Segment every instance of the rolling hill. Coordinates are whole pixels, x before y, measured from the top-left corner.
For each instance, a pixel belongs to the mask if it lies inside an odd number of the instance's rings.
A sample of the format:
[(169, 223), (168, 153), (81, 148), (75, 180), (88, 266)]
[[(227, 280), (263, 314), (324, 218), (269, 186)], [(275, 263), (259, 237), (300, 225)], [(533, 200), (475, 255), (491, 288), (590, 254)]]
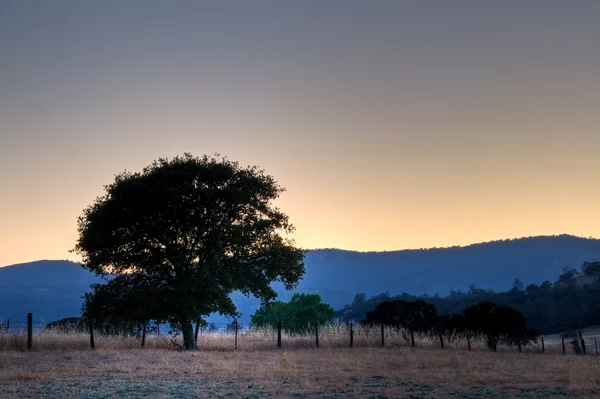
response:
[[(467, 290), (471, 283), (478, 287), (500, 291), (510, 289), (515, 278), (519, 278), (525, 285), (555, 280), (565, 265), (577, 268), (585, 261), (600, 261), (600, 240), (562, 235), (503, 240), (458, 247), (378, 252), (360, 252), (332, 249), (321, 249), (308, 251), (305, 258), (307, 272), (296, 291), (320, 293), (324, 301), (337, 309), (352, 301), (356, 293), (362, 292), (370, 296), (387, 291), (392, 295), (407, 292), (413, 294), (434, 294), (447, 295), (451, 289)], [(60, 318), (79, 315), (81, 305), (81, 298), (91, 284), (100, 280), (74, 262), (46, 260), (0, 268), (0, 319), (24, 320), (27, 312), (33, 312), (37, 321), (50, 321)], [(259, 302), (254, 298), (247, 298), (237, 292), (232, 297), (243, 315), (241, 321), (246, 323)], [(275, 284), (282, 300), (290, 299), (292, 293)], [(227, 320), (215, 314), (210, 320), (219, 324)]]

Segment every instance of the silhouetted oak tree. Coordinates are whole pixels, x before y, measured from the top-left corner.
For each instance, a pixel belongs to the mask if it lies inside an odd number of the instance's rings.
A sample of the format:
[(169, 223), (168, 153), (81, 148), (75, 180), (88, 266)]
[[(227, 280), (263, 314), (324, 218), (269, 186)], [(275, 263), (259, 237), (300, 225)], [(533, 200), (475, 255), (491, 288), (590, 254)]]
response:
[(85, 294), (82, 309), (82, 315), (85, 322), (92, 321), (95, 329), (106, 334), (137, 334), (152, 321), (159, 323), (170, 321), (168, 311), (163, 305), (168, 295), (173, 293), (161, 280), (154, 280), (146, 274), (140, 273), (119, 274), (104, 284), (92, 284), (92, 292)]
[(237, 310), (228, 295), (235, 290), (254, 295), (266, 303), (274, 299), (276, 295), (269, 283), (280, 280), (289, 290), (295, 286), (304, 273), (303, 253), (285, 234), (294, 230), (287, 216), (271, 204), (284, 190), (272, 177), (255, 167), (240, 167), (238, 163), (219, 157), (196, 157), (186, 154), (171, 160), (159, 159), (139, 173), (124, 172), (116, 176), (113, 183), (105, 187), (105, 193), (83, 212), (78, 221), (79, 238), (74, 251), (83, 257), (83, 267), (101, 275), (145, 275), (152, 281), (160, 282), (162, 288), (155, 293), (160, 296), (160, 312), (179, 322), (182, 330), (185, 349), (197, 347), (191, 323), (214, 311), (234, 316)]
[(378, 324), (402, 327), (414, 332), (427, 332), (433, 329), (438, 317), (435, 306), (420, 300), (410, 302), (402, 300), (395, 300), (391, 301), (386, 301), (379, 304), (374, 311), (367, 312), (366, 319), (361, 322), (364, 324)]

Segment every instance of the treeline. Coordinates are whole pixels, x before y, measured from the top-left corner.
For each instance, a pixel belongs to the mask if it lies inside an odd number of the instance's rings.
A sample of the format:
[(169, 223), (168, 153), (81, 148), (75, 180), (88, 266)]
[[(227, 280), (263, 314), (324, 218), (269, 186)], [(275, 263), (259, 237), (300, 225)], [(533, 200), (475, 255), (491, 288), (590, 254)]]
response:
[(410, 302), (403, 300), (392, 300), (383, 302), (376, 306), (375, 310), (368, 312), (365, 319), (360, 323), (368, 325), (384, 325), (403, 328), (412, 334), (416, 332), (439, 336), (443, 343), (443, 335), (452, 338), (461, 337), (469, 340), (469, 337), (484, 337), (489, 349), (496, 351), (498, 343), (503, 343), (510, 346), (517, 345), (519, 349), (537, 338), (538, 333), (534, 330), (527, 328), (526, 319), (518, 310), (508, 306), (499, 306), (491, 302), (483, 302), (467, 307), (460, 313), (452, 315), (439, 315), (435, 306), (420, 300)]
[(382, 302), (394, 300), (403, 300), (408, 302), (421, 301), (434, 305), (440, 315), (452, 315), (461, 313), (467, 307), (483, 302), (491, 302), (501, 306), (509, 306), (521, 312), (527, 320), (527, 327), (535, 330), (542, 334), (546, 334), (576, 329), (589, 325), (600, 324), (600, 262), (585, 262), (579, 270), (568, 267), (564, 268), (562, 273), (555, 282), (546, 281), (539, 285), (532, 284), (525, 287), (517, 278), (511, 290), (503, 292), (481, 289), (471, 285), (468, 291), (452, 290), (448, 296), (444, 297), (437, 295), (423, 295), (417, 296), (406, 293), (392, 297), (388, 292), (368, 298), (362, 293), (357, 294), (353, 302), (336, 312), (335, 317), (341, 321), (362, 320)]

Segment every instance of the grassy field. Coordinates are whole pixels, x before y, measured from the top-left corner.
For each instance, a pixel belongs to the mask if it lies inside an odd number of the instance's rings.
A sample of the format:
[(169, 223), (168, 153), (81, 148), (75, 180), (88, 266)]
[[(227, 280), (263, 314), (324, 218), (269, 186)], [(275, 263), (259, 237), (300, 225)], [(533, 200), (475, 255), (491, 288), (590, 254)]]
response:
[(202, 351), (186, 352), (161, 349), (112, 350), (108, 349), (80, 350), (5, 351), (0, 353), (0, 396), (4, 398), (56, 397), (101, 398), (175, 397), (226, 398), (345, 398), (357, 397), (380, 398), (434, 398), (453, 397), (466, 398), (513, 397), (536, 398), (571, 397), (597, 397), (600, 393), (600, 363), (595, 356), (575, 356), (481, 352), (477, 351), (395, 348), (337, 348), (333, 349), (312, 349), (245, 351)]
[(386, 348), (380, 348), (380, 332), (357, 329), (353, 348), (349, 348), (346, 330), (323, 329), (320, 339), (321, 348), (315, 348), (313, 336), (283, 336), (283, 350), (275, 349), (274, 334), (269, 331), (241, 333), (238, 338), (238, 349), (234, 350), (234, 337), (230, 334), (203, 334), (199, 340), (200, 350), (191, 352), (176, 351), (177, 343), (163, 337), (149, 336), (146, 349), (141, 350), (139, 338), (97, 337), (95, 350), (89, 350), (89, 336), (85, 334), (38, 333), (34, 337), (33, 350), (27, 350), (25, 334), (0, 334), (0, 398), (63, 398), (67, 397), (88, 398), (187, 397), (214, 398), (441, 398), (445, 397), (460, 398), (519, 397), (530, 398), (577, 397), (596, 397), (600, 395), (600, 359), (595, 356), (562, 355), (557, 350), (548, 350), (543, 356), (536, 345), (525, 348), (524, 353), (517, 353), (514, 348), (502, 348), (498, 354), (487, 351), (481, 341), (472, 342), (473, 352), (466, 351), (466, 343), (461, 341), (449, 342), (443, 351), (435, 338), (416, 336), (417, 348), (411, 348), (402, 331), (386, 330)]
[(199, 341), (200, 351), (185, 352), (177, 350), (178, 341), (171, 342), (170, 338), (149, 336), (146, 349), (140, 349), (140, 339), (135, 337), (96, 337), (96, 350), (90, 350), (88, 334), (63, 334), (47, 332), (34, 334), (33, 350), (26, 350), (26, 334), (0, 334), (0, 398), (7, 398), (136, 398), (140, 397), (219, 398), (488, 398), (522, 397), (527, 398), (580, 397), (600, 397), (600, 357), (564, 354), (555, 346), (547, 346), (543, 355), (538, 344), (527, 346), (521, 354), (515, 348), (501, 347), (499, 353), (489, 352), (482, 341), (474, 340), (471, 353), (466, 348), (466, 342), (459, 340), (446, 343), (446, 348), (442, 350), (437, 339), (424, 336), (416, 336), (417, 348), (411, 348), (404, 331), (385, 330), (386, 348), (381, 348), (380, 330), (356, 329), (353, 348), (349, 348), (347, 330), (333, 326), (321, 330), (320, 347), (316, 349), (313, 336), (283, 336), (283, 349), (275, 349), (275, 335), (270, 331), (242, 332), (238, 338), (238, 349), (234, 351), (234, 335), (221, 333), (202, 334)]

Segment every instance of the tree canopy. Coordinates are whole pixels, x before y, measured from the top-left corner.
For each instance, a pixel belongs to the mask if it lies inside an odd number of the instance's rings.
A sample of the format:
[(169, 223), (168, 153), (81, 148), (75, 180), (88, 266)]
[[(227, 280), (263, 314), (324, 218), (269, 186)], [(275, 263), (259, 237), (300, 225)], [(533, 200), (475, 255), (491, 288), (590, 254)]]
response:
[(524, 288), (520, 280), (515, 280), (513, 288), (505, 292), (499, 292), (478, 288), (472, 284), (466, 292), (451, 290), (450, 294), (444, 297), (439, 295), (421, 295), (417, 296), (406, 293), (392, 297), (388, 292), (364, 300), (356, 301), (337, 311), (335, 317), (345, 321), (364, 319), (366, 315), (383, 302), (393, 300), (403, 300), (409, 302), (420, 300), (435, 306), (439, 314), (448, 316), (462, 313), (464, 309), (472, 305), (484, 302), (490, 302), (503, 306), (509, 306), (521, 312), (527, 320), (527, 327), (534, 329), (542, 334), (549, 334), (600, 324), (600, 277), (600, 262), (583, 262), (580, 273), (569, 267), (565, 267), (562, 274), (555, 283), (544, 281), (539, 285), (531, 284)]
[[(289, 289), (293, 289), (304, 273), (303, 253), (287, 235), (295, 229), (287, 216), (271, 203), (285, 190), (271, 177), (256, 167), (245, 167), (221, 157), (196, 157), (186, 154), (172, 159), (159, 159), (136, 174), (126, 171), (117, 175), (113, 183), (105, 186), (105, 194), (84, 210), (78, 221), (79, 237), (74, 251), (82, 256), (83, 267), (102, 276), (121, 278), (107, 288), (99, 288), (91, 295), (98, 295), (120, 285), (128, 287), (128, 294), (121, 298), (135, 309), (143, 309), (144, 318), (166, 318), (177, 322), (182, 329), (185, 349), (196, 348), (192, 323), (213, 312), (235, 316), (237, 311), (228, 294), (236, 290), (257, 297), (267, 304), (277, 296), (270, 283), (280, 281)], [(148, 302), (131, 301), (143, 286)]]
[(371, 324), (381, 324), (402, 327), (410, 331), (419, 332), (425, 332), (432, 329), (438, 317), (435, 306), (420, 300), (409, 302), (402, 300), (394, 300), (380, 303), (373, 311), (367, 313), (366, 318), (362, 323)]
[(372, 325), (376, 324), (401, 327), (412, 332), (435, 334), (466, 334), (484, 336), (490, 349), (496, 350), (498, 342), (503, 342), (509, 345), (526, 345), (537, 337), (537, 332), (526, 327), (527, 319), (517, 310), (508, 306), (500, 306), (488, 301), (479, 303), (465, 308), (462, 313), (451, 315), (438, 315), (436, 307), (421, 300), (409, 302), (404, 300), (393, 300), (383, 302), (376, 306), (375, 310), (368, 312), (363, 324)]
[(315, 325), (323, 325), (331, 322), (334, 314), (334, 309), (329, 305), (321, 302), (321, 297), (317, 294), (305, 294), (295, 293), (289, 302), (278, 301), (271, 304), (260, 308), (251, 317), (252, 325), (256, 327), (270, 327), (275, 328), (280, 320), (283, 330), (294, 333), (300, 333), (305, 331)]

